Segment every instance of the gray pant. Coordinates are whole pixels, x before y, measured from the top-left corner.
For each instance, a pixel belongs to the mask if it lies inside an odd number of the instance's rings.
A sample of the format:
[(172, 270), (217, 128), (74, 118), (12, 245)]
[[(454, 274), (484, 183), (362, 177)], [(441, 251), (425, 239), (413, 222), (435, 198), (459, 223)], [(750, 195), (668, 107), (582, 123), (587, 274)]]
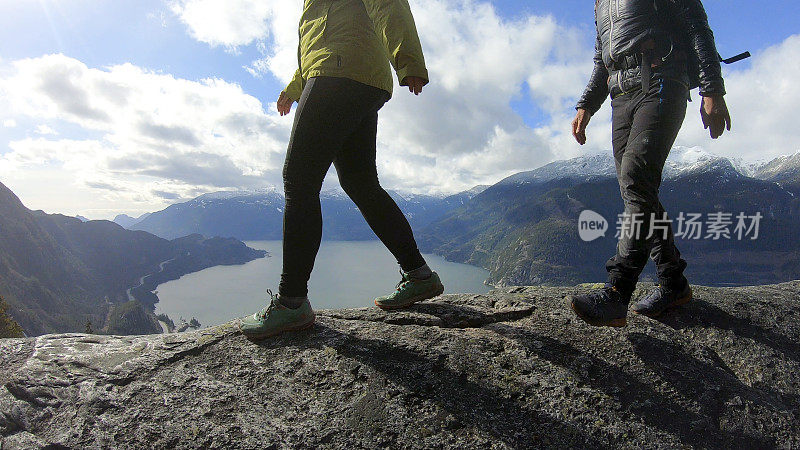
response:
[[(671, 225), (665, 232), (655, 227), (651, 236), (651, 220), (666, 218), (666, 212), (658, 197), (665, 162), (685, 118), (688, 93), (684, 84), (669, 80), (657, 80), (646, 94), (639, 90), (612, 98), (613, 146), (617, 175), (630, 231), (621, 235), (616, 254), (606, 264), (610, 283), (626, 294), (632, 293), (649, 256), (655, 262), (660, 283), (667, 287), (681, 283), (686, 265), (675, 245)], [(667, 225), (666, 221), (655, 225)]]

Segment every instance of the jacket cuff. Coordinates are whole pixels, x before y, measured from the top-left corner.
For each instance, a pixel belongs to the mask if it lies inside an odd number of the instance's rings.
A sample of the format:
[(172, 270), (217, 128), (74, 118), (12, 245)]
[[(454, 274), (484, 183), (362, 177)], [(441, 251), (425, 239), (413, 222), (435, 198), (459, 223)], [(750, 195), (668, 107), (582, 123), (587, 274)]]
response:
[(575, 107), (576, 110), (581, 109), (588, 111), (591, 115), (593, 115), (599, 110), (602, 105), (598, 106), (594, 104), (586, 102), (579, 102)]
[(294, 83), (292, 83), (286, 87), (283, 91), (289, 98), (298, 103), (302, 93), (302, 89)]
[(717, 86), (705, 88), (700, 88), (700, 96), (705, 97), (715, 97), (722, 96), (726, 95), (726, 91), (723, 84), (722, 86)]
[(289, 98), (296, 102), (299, 102), (304, 88), (305, 82), (299, 69), (295, 73), (292, 79), (283, 91)]
[(418, 77), (424, 79), (426, 85), (429, 81), (428, 70), (424, 66), (412, 65), (410, 64), (396, 71), (398, 79), (400, 86), (407, 86), (408, 84), (404, 82), (405, 78), (411, 76)]

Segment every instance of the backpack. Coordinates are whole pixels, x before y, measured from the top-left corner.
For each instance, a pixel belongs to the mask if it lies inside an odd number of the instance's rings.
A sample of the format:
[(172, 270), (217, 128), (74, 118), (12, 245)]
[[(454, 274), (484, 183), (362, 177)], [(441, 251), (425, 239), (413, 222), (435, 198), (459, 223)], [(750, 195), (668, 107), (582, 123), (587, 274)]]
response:
[[(670, 13), (670, 9), (676, 6), (677, 0), (653, 0), (653, 6), (656, 12), (656, 16), (660, 23), (671, 29), (679, 28), (681, 25), (674, 22), (676, 15)], [(689, 88), (693, 89), (700, 86), (700, 63), (694, 52), (688, 50), (688, 42), (677, 42), (676, 44), (684, 47), (687, 59), (687, 69), (689, 80)], [(751, 55), (748, 50), (732, 57), (725, 59), (718, 54), (719, 61), (727, 65), (749, 58)], [(666, 32), (672, 36), (673, 33)], [(673, 35), (673, 41), (675, 40)]]

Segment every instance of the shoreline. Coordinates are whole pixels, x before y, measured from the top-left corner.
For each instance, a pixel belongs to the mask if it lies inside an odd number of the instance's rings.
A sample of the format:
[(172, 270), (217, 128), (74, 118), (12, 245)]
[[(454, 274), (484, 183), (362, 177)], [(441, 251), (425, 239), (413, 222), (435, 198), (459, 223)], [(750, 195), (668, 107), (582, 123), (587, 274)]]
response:
[[(264, 291), (268, 289), (276, 290), (280, 278), (281, 240), (255, 241), (243, 241), (248, 246), (269, 252), (269, 256), (277, 261), (264, 260), (257, 266), (238, 266), (232, 269), (213, 267), (211, 272), (197, 272), (193, 278), (175, 280), (179, 285), (158, 286), (160, 300), (155, 306), (154, 313), (165, 314), (174, 319), (179, 316), (188, 317), (195, 316), (205, 327), (221, 324), (263, 307), (265, 299)], [(394, 289), (399, 277), (395, 260), (378, 239), (369, 240), (347, 241), (324, 240), (310, 282), (310, 298), (316, 310), (329, 310), (359, 308), (371, 306), (374, 298)], [(448, 293), (467, 292), (483, 295), (496, 288), (488, 283), (489, 272), (481, 267), (448, 260), (441, 255), (425, 254), (426, 259), (445, 281)], [(349, 275), (363, 281), (354, 287), (346, 281)]]

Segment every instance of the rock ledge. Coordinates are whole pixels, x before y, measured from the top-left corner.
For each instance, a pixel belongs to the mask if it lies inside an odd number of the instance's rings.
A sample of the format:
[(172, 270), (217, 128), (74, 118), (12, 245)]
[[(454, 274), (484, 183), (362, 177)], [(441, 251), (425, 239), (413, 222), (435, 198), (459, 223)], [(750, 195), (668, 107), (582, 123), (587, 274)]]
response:
[(564, 305), (564, 297), (588, 286), (568, 288), (529, 287), (501, 289), (486, 295), (446, 295), (403, 312), (387, 313), (374, 309), (319, 311), (316, 328), (254, 345), (238, 334), (234, 323), (189, 333), (141, 336), (49, 335), (36, 338), (0, 340), (0, 448), (239, 448), (332, 447), (355, 448), (383, 446), (421, 448), (622, 447), (800, 448), (800, 281), (778, 285), (742, 288), (696, 288), (696, 302), (657, 321), (631, 315), (627, 329), (596, 329), (577, 321)]

